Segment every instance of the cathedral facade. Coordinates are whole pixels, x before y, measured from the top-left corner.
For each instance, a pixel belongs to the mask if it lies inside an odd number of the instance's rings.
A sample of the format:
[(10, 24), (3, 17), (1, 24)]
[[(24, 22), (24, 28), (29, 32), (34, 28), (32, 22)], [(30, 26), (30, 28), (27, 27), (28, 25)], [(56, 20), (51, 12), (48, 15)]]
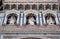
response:
[(60, 0), (1, 0), (0, 3), (0, 39), (60, 39)]

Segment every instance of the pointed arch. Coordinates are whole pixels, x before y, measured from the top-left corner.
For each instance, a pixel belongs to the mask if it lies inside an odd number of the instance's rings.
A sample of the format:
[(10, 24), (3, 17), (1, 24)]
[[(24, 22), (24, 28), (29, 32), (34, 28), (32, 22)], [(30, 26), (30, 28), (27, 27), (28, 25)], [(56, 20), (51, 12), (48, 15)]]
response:
[(11, 9), (16, 9), (16, 5), (14, 3), (12, 6), (11, 4)]
[(26, 5), (25, 6), (25, 10), (26, 10), (30, 9), (30, 5), (28, 4)]
[(29, 37), (25, 38), (21, 38), (24, 39), (43, 39), (41, 38), (32, 37)]
[(9, 10), (10, 9), (10, 5), (8, 4), (6, 4), (4, 9), (8, 9)]
[(44, 10), (44, 5), (40, 4), (39, 6), (39, 10)]
[(55, 15), (54, 15), (50, 13), (49, 13), (45, 15), (45, 20), (48, 25), (56, 25)]
[(24, 8), (25, 7), (21, 4), (19, 5), (18, 6), (18, 10), (23, 10)]
[(35, 10), (37, 10), (37, 5), (33, 4), (35, 5), (32, 5), (32, 9)]
[[(26, 19), (26, 25), (36, 25), (36, 15), (31, 13), (29, 14), (27, 14), (26, 17), (27, 21)], [(32, 21), (34, 23), (30, 24), (30, 22)], [(31, 19), (31, 21), (29, 20)]]
[(58, 9), (58, 5), (54, 4), (53, 5), (53, 10), (57, 10)]
[(46, 7), (46, 9), (51, 9), (51, 5), (47, 4)]
[(7, 15), (7, 20), (6, 24), (13, 24), (13, 25), (17, 23), (17, 14), (13, 13)]

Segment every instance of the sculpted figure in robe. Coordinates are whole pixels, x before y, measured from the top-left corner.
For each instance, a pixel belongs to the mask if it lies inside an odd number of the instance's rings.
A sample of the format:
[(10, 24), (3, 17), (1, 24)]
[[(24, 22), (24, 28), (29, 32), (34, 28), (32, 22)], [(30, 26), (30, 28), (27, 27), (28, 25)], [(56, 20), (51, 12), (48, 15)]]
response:
[(35, 20), (32, 16), (31, 19), (30, 17), (28, 21), (30, 25), (35, 25), (34, 21), (35, 23)]
[(53, 25), (54, 23), (54, 22), (51, 16), (48, 20), (47, 18), (47, 21), (48, 25)]
[(10, 24), (15, 24), (16, 19), (14, 18), (16, 17), (11, 16), (11, 18), (9, 20)]

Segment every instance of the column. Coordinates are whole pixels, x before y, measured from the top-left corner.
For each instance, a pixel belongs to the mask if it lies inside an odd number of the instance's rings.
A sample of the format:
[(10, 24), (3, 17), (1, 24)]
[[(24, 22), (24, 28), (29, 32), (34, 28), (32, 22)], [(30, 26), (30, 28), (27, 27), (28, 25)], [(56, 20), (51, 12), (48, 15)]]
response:
[(5, 25), (7, 22), (7, 16), (5, 16), (4, 23)]
[(3, 11), (5, 7), (3, 3)]
[(19, 25), (20, 13), (17, 17), (17, 25)]
[(39, 10), (39, 5), (37, 3), (37, 10)]
[(30, 9), (32, 9), (32, 5), (30, 5)]
[(24, 25), (26, 25), (26, 16), (24, 14)]
[(11, 4), (10, 6), (10, 11), (11, 9)]
[(24, 11), (25, 9), (25, 5), (23, 5), (24, 7)]
[(1, 33), (0, 35), (0, 39), (1, 39)]
[(51, 4), (51, 9), (52, 11), (53, 7)]
[(16, 9), (18, 10), (18, 3)]
[(21, 13), (20, 25), (22, 26), (23, 24), (23, 13)]
[(58, 12), (59, 10), (59, 4), (58, 6)]
[(46, 10), (46, 6), (44, 4), (44, 10)]
[(39, 20), (38, 15), (37, 13), (36, 20), (37, 25), (39, 25)]
[(59, 26), (60, 24), (60, 16), (59, 18)]
[(58, 26), (59, 23), (57, 15), (56, 16), (55, 21), (56, 19), (56, 23)]
[(46, 21), (44, 15), (43, 18), (44, 25), (46, 25)]
[(43, 25), (42, 20), (42, 15), (43, 14), (39, 13), (39, 21), (40, 25)]
[(1, 39), (3, 39), (3, 35), (1, 35)]
[(60, 39), (60, 35), (59, 38)]

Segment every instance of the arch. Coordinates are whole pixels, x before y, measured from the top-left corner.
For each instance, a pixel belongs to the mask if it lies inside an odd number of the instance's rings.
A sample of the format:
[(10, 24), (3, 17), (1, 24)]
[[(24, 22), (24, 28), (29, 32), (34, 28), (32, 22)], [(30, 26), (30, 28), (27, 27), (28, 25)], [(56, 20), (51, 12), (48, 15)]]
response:
[(6, 4), (4, 9), (10, 9), (10, 5), (8, 4)]
[(12, 6), (11, 4), (11, 9), (16, 9), (16, 5), (14, 3)]
[(51, 9), (51, 5), (47, 4), (46, 7), (46, 9)]
[(29, 37), (25, 38), (20, 38), (23, 39), (43, 39), (41, 38), (32, 37)]
[(30, 5), (28, 4), (26, 5), (25, 6), (25, 10), (26, 10), (30, 9)]
[(18, 10), (23, 10), (24, 8), (25, 7), (21, 4), (19, 5), (18, 6)]
[(13, 25), (17, 23), (17, 14), (13, 13), (12, 13), (8, 15), (7, 16), (7, 23), (5, 24), (13, 24)]
[(44, 5), (40, 4), (39, 6), (39, 10), (44, 10)]
[(58, 5), (54, 4), (53, 3), (53, 8), (52, 6), (53, 10), (57, 10), (58, 9)]
[(38, 13), (37, 15), (38, 11), (30, 9), (31, 10), (28, 10), (24, 11), (25, 16), (30, 13), (35, 14), (37, 17)]
[(33, 10), (37, 10), (37, 5), (33, 4), (32, 7)]
[(57, 17), (55, 15), (51, 13), (47, 13), (48, 14), (44, 14), (46, 15), (44, 16), (51, 15), (55, 17)]
[[(26, 19), (26, 25), (32, 25), (36, 25), (36, 15), (31, 13), (29, 14), (27, 14), (26, 17), (27, 21)], [(33, 24), (31, 24), (31, 23), (32, 23)]]
[(55, 15), (54, 15), (50, 13), (49, 13), (45, 15), (45, 20), (48, 25), (56, 25)]

